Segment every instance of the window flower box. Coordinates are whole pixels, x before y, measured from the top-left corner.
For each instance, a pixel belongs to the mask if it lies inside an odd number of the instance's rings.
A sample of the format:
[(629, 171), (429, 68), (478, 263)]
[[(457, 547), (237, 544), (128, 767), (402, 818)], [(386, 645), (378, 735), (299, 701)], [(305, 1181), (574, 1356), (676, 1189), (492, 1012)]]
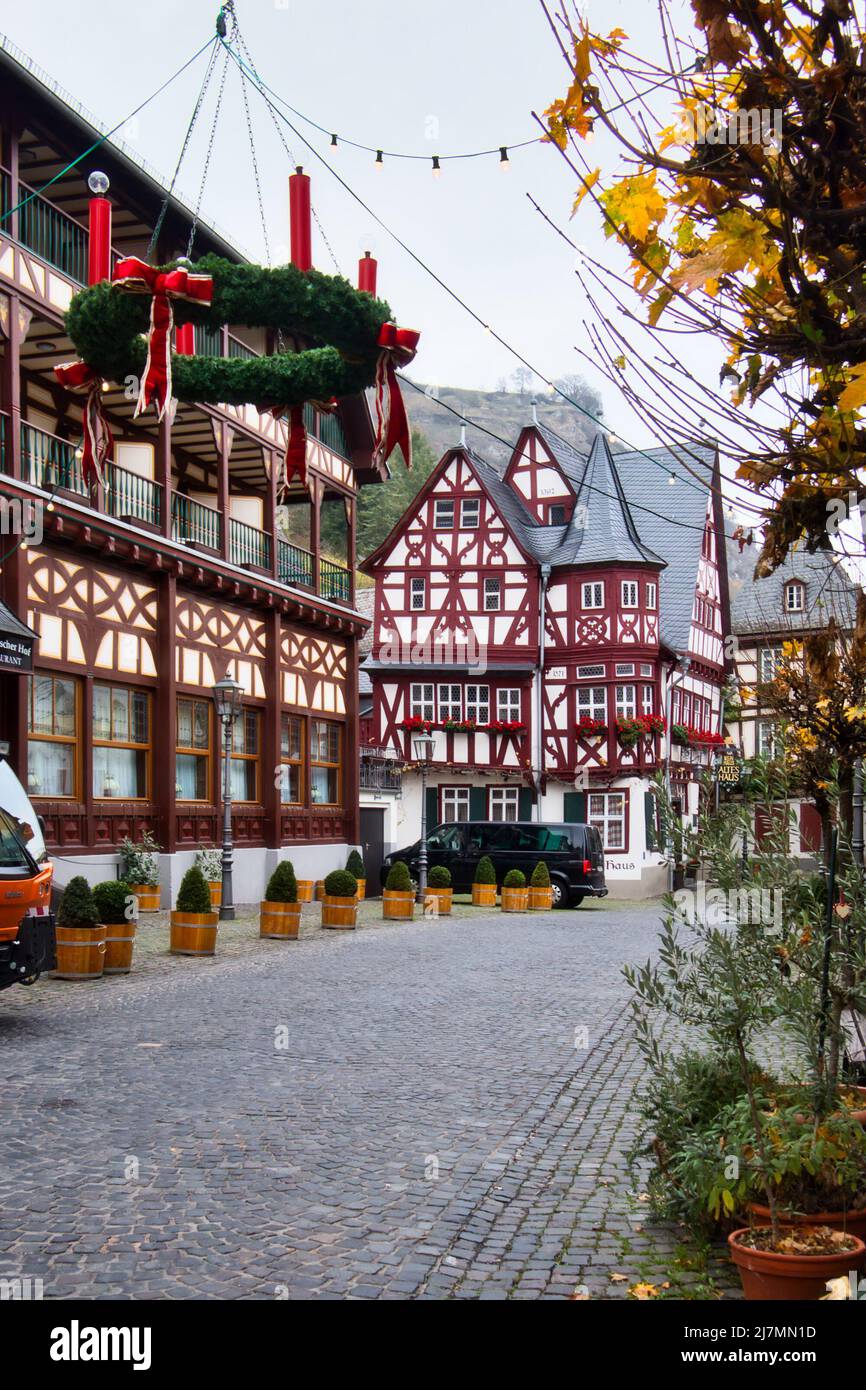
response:
[(441, 727), (445, 732), (475, 732), (478, 726), (476, 720), (458, 720), (450, 719), (444, 721)]
[(424, 719), (420, 716), (411, 716), (402, 720), (400, 727), (404, 730), (410, 732), (421, 732), (430, 733), (433, 728), (433, 721)]
[(496, 720), (490, 722), (484, 727), (486, 731), (494, 733), (502, 733), (511, 734), (520, 733), (524, 731), (526, 727), (522, 721)]
[(592, 717), (588, 715), (583, 715), (577, 722), (576, 729), (579, 736), (584, 736), (601, 735), (606, 734), (608, 730), (608, 726), (605, 720)]

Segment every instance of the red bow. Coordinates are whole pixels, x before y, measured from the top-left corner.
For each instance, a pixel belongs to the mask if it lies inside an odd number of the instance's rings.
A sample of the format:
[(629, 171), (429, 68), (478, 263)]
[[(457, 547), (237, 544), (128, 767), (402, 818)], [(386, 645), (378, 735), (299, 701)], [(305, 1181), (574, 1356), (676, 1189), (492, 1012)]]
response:
[(378, 345), (381, 349), (376, 369), (375, 392), (377, 423), (374, 457), (386, 462), (397, 444), (401, 447), (407, 468), (412, 466), (411, 437), (407, 416), (396, 373), (397, 365), (405, 366), (414, 359), (421, 333), (414, 330), (399, 328), (391, 323), (384, 323), (380, 330)]
[(213, 292), (213, 281), (211, 276), (191, 274), (181, 267), (165, 273), (135, 257), (119, 260), (114, 269), (113, 280), (120, 288), (132, 293), (146, 293), (151, 295), (150, 324), (147, 359), (134, 416), (138, 416), (154, 400), (157, 406), (158, 418), (162, 419), (171, 395), (171, 360), (170, 341), (173, 324), (172, 300), (177, 299), (210, 305)]
[(87, 395), (83, 410), (83, 429), (82, 472), (84, 480), (89, 488), (94, 482), (103, 483), (102, 465), (113, 447), (114, 439), (103, 409), (102, 400), (102, 380), (84, 361), (76, 361), (57, 365), (54, 369), (57, 380), (69, 390), (87, 389)]

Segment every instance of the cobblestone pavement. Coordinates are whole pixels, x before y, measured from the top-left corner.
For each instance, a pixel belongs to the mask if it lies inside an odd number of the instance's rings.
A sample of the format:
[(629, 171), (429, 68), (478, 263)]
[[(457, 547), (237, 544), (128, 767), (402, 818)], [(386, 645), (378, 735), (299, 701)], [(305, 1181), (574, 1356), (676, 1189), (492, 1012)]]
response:
[(0, 1276), (42, 1278), (45, 1298), (472, 1298), (627, 1297), (637, 1283), (650, 1283), (661, 1297), (730, 1297), (734, 1283), (724, 1264), (684, 1245), (680, 1233), (653, 1226), (639, 1180), (626, 1161), (636, 1130), (634, 1092), (642, 1069), (630, 1038), (621, 963), (651, 954), (658, 916), (651, 907), (606, 902), (579, 911), (513, 916), (462, 908), (452, 920), (381, 923), (378, 904), (365, 903), (358, 933), (322, 933), (316, 906), (307, 907), (299, 943), (261, 942), (251, 915), (221, 930), (217, 957), (202, 961), (169, 956), (164, 914), (141, 922), (134, 973), (81, 985), (49, 979), (0, 995), (3, 1095), (0, 1128)]

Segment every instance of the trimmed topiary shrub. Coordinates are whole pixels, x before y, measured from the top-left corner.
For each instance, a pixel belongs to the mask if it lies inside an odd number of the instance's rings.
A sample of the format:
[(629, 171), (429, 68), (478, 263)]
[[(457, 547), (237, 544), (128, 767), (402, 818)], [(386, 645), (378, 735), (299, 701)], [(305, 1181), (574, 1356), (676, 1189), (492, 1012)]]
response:
[(496, 876), (494, 867), (491, 858), (485, 855), (479, 860), (474, 877), (474, 882), (481, 885), (496, 885)]
[(545, 862), (541, 861), (536, 864), (530, 879), (530, 886), (538, 888), (548, 888), (552, 885), (548, 868)]
[(452, 877), (448, 868), (442, 865), (436, 865), (431, 868), (429, 872), (427, 881), (429, 887), (438, 888), (446, 888), (451, 886), (452, 881)]
[(175, 910), (180, 913), (193, 914), (211, 914), (212, 910), (210, 894), (206, 881), (199, 867), (191, 866), (184, 875), (179, 888)]
[(92, 927), (98, 924), (99, 918), (93, 893), (87, 880), (81, 875), (72, 878), (64, 890), (57, 916), (57, 926), (71, 929)]
[(355, 898), (358, 887), (356, 877), (346, 870), (334, 870), (324, 878), (324, 891), (327, 896), (332, 897)]
[(407, 864), (403, 861), (396, 861), (389, 871), (385, 885), (387, 890), (407, 892), (412, 890), (412, 882)]
[(526, 886), (526, 878), (523, 872), (515, 868), (508, 871), (503, 880), (503, 887), (510, 888), (522, 888)]
[(127, 915), (127, 908), (131, 899), (134, 907), (134, 897), (129, 884), (122, 880), (109, 880), (97, 884), (92, 891), (99, 923), (108, 925), (124, 923), (132, 919)]
[(278, 865), (268, 882), (265, 894), (265, 900), (271, 902), (297, 903), (298, 899), (298, 886), (292, 863), (288, 860), (283, 860)]
[(353, 849), (348, 856), (346, 867), (346, 871), (350, 873), (358, 880), (366, 880), (366, 872), (364, 862), (359, 852)]

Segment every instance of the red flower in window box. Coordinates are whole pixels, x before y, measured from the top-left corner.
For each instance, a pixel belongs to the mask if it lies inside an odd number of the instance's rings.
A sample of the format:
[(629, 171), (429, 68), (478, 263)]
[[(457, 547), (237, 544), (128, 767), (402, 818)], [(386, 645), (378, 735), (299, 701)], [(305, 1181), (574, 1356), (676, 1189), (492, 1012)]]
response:
[(401, 721), (401, 728), (409, 732), (422, 732), (431, 733), (433, 726), (433, 721), (422, 718), (421, 716), (414, 715), (406, 718)]
[(470, 720), (462, 720), (448, 719), (443, 722), (442, 727), (446, 732), (473, 732), (477, 727), (477, 723), (474, 719)]
[(506, 733), (518, 733), (524, 731), (526, 725), (521, 721), (499, 720), (495, 720), (488, 723), (485, 727), (489, 732)]
[(576, 727), (578, 734), (583, 736), (592, 735), (600, 735), (607, 733), (608, 725), (604, 719), (595, 718), (585, 714), (578, 719)]

